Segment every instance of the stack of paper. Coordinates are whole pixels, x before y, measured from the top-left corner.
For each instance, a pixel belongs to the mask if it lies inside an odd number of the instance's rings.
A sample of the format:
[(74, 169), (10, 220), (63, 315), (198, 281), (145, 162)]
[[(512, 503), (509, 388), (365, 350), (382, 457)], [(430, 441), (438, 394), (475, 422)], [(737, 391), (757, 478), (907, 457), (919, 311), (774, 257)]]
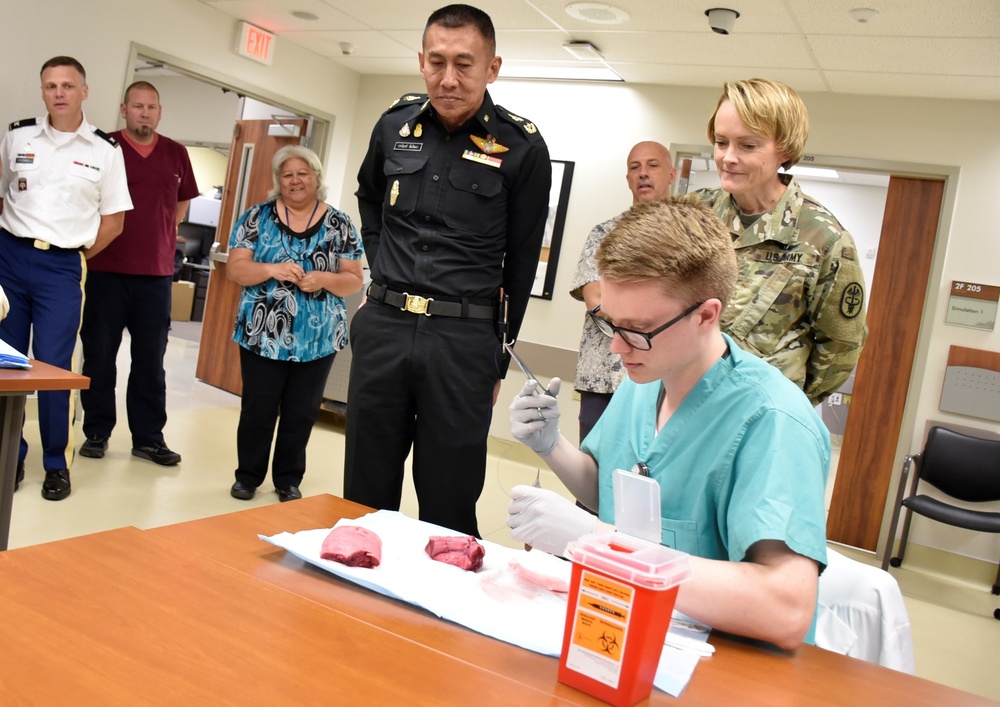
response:
[(23, 354), (17, 351), (7, 343), (0, 339), (0, 368), (30, 368), (31, 366), (27, 357)]

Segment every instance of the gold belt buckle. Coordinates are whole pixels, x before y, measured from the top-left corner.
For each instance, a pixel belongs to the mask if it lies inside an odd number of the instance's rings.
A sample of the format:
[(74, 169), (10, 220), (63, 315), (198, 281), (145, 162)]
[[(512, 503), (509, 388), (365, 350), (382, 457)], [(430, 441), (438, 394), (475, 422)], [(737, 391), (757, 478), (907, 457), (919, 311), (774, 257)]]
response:
[(35, 239), (33, 243), (34, 248), (45, 251), (50, 249), (50, 244), (44, 241)]
[(428, 317), (432, 315), (427, 311), (430, 303), (434, 301), (433, 298), (426, 298), (416, 295), (410, 295), (404, 291), (403, 295), (406, 299), (405, 307), (401, 307), (402, 310), (417, 314), (423, 314)]

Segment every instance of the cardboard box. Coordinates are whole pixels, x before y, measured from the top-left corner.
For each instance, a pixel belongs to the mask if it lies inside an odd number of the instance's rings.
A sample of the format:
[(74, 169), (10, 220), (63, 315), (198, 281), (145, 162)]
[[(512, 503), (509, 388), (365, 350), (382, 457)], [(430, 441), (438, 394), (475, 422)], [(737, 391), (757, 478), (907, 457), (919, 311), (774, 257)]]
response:
[(190, 281), (174, 281), (172, 285), (171, 316), (171, 320), (176, 321), (191, 321), (195, 289), (195, 284)]

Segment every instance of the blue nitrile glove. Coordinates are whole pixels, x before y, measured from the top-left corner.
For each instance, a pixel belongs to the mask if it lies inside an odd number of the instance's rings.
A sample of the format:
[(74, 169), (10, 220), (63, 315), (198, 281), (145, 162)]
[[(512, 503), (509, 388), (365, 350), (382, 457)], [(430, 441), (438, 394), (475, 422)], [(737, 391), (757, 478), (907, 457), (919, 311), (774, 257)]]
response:
[(514, 539), (534, 548), (562, 556), (568, 543), (596, 530), (598, 519), (589, 512), (577, 506), (570, 500), (550, 490), (518, 485), (512, 489), (507, 524)]
[(557, 446), (560, 436), (558, 422), (560, 412), (558, 408), (557, 397), (561, 383), (560, 378), (552, 378), (549, 384), (547, 396), (537, 392), (537, 382), (532, 380), (526, 381), (520, 392), (513, 400), (509, 408), (511, 431), (513, 437), (527, 446), (541, 456), (547, 455)]

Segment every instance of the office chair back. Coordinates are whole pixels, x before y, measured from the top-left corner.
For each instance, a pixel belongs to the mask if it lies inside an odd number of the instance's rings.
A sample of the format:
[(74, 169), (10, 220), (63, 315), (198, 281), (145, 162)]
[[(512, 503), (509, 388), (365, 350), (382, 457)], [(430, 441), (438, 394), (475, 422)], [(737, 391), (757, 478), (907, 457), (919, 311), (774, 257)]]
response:
[(962, 434), (946, 428), (936, 426), (931, 428), (919, 467), (919, 478), (952, 497), (967, 502), (984, 502), (1000, 500), (1000, 440), (983, 439)]
[[(1000, 512), (966, 508), (929, 496), (917, 493), (918, 482), (924, 481), (951, 497), (969, 503), (980, 503), (1000, 500), (1000, 440), (983, 439), (966, 435), (944, 428), (935, 426), (930, 429), (924, 451), (905, 458), (883, 556), (882, 569), (901, 566), (906, 549), (912, 512), (936, 521), (969, 530), (1000, 534)], [(899, 515), (903, 509), (903, 526), (897, 554), (892, 553)], [(1000, 596), (1000, 562), (991, 592)], [(910, 495), (904, 498), (904, 492), (911, 469), (915, 469), (910, 482)], [(995, 618), (1000, 619), (1000, 608), (993, 613)]]

